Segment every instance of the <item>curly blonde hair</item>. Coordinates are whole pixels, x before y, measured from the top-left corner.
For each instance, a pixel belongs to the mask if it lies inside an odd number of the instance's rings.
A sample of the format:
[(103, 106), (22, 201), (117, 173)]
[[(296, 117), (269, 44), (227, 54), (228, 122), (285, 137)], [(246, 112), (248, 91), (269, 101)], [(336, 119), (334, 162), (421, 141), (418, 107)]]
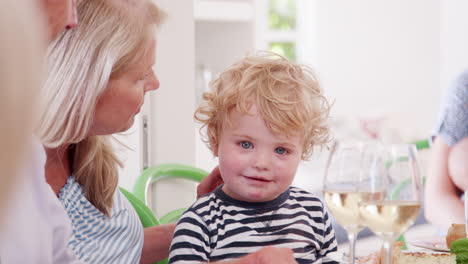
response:
[(313, 72), (309, 67), (290, 62), (280, 55), (268, 52), (260, 52), (254, 55), (247, 56), (226, 69), (219, 77), (210, 83), (211, 91), (203, 93), (203, 102), (196, 110), (194, 116), (196, 120), (203, 124), (202, 129), (206, 128), (206, 133), (202, 133), (202, 138), (213, 153), (218, 145), (221, 130), (230, 125), (229, 114), (231, 110), (235, 109), (241, 113), (248, 114), (251, 106), (256, 105), (259, 113), (268, 128), (275, 134), (281, 134), (289, 136), (298, 131), (303, 132), (303, 148), (302, 159), (306, 160), (311, 156), (313, 146), (326, 144), (330, 138), (330, 134), (327, 122), (330, 106)]

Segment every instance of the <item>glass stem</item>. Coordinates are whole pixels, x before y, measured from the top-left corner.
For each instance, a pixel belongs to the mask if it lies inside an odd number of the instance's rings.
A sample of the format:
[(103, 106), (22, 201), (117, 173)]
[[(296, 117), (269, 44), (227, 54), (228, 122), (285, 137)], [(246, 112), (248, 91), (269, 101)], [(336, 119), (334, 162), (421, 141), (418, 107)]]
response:
[(349, 261), (347, 261), (351, 264), (355, 264), (355, 249), (357, 234), (352, 232), (348, 232), (349, 248)]
[(384, 263), (382, 264), (392, 264), (392, 250), (393, 244), (391, 239), (384, 239), (383, 244), (383, 249), (384, 247), (383, 254)]

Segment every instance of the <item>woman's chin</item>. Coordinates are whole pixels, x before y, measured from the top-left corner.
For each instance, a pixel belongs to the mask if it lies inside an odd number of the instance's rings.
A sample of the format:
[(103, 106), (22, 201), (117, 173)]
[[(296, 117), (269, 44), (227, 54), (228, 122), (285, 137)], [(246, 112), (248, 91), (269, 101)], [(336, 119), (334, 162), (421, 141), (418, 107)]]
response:
[(132, 127), (134, 123), (134, 119), (136, 118), (132, 117), (125, 125), (125, 126), (122, 127), (119, 132), (124, 132), (128, 130)]

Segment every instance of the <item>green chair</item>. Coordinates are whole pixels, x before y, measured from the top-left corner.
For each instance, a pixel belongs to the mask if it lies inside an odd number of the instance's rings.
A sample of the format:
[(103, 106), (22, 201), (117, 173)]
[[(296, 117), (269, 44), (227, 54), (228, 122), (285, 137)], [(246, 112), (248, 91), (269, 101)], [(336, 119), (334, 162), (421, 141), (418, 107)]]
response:
[[(160, 224), (172, 223), (177, 221), (186, 209), (184, 208), (175, 210), (161, 217), (159, 221), (145, 203), (147, 200), (147, 191), (152, 182), (165, 178), (182, 178), (199, 182), (209, 173), (205, 171), (197, 168), (179, 164), (163, 164), (158, 166), (152, 167), (145, 170), (137, 180), (134, 187), (134, 194), (119, 186), (120, 190), (134, 208), (144, 228), (156, 226)], [(154, 264), (167, 264), (169, 260), (165, 259)]]
[(151, 210), (139, 199), (133, 194), (121, 187), (119, 187), (120, 190), (128, 200), (130, 203), (134, 208), (144, 228), (159, 225), (160, 223), (155, 216)]
[(424, 149), (428, 149), (430, 148), (430, 144), (429, 139), (422, 139), (424, 140), (419, 140), (411, 142), (410, 143), (415, 145), (418, 151)]
[[(152, 183), (162, 179), (171, 178), (187, 179), (196, 182), (200, 182), (209, 173), (201, 169), (186, 165), (178, 164), (161, 164), (145, 169), (135, 183), (134, 187), (133, 192), (138, 199), (142, 201), (147, 205), (148, 203), (148, 191)], [(159, 220), (161, 224), (175, 222), (179, 219), (182, 214), (186, 209), (185, 208), (174, 210), (163, 216)]]
[[(119, 187), (120, 190), (134, 208), (142, 224), (143, 228), (151, 227), (159, 225), (160, 223), (156, 218), (151, 210), (140, 200), (134, 195), (128, 191), (121, 187)], [(167, 264), (169, 260), (165, 259), (155, 263), (156, 264)]]

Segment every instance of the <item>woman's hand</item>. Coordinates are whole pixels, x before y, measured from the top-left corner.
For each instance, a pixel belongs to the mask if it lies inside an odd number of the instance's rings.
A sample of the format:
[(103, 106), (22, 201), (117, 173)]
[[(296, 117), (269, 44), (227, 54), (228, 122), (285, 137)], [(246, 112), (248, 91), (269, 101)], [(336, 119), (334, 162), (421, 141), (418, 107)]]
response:
[(207, 193), (214, 191), (218, 186), (224, 183), (220, 173), (219, 167), (217, 165), (209, 175), (205, 177), (197, 187), (197, 198), (199, 198)]

